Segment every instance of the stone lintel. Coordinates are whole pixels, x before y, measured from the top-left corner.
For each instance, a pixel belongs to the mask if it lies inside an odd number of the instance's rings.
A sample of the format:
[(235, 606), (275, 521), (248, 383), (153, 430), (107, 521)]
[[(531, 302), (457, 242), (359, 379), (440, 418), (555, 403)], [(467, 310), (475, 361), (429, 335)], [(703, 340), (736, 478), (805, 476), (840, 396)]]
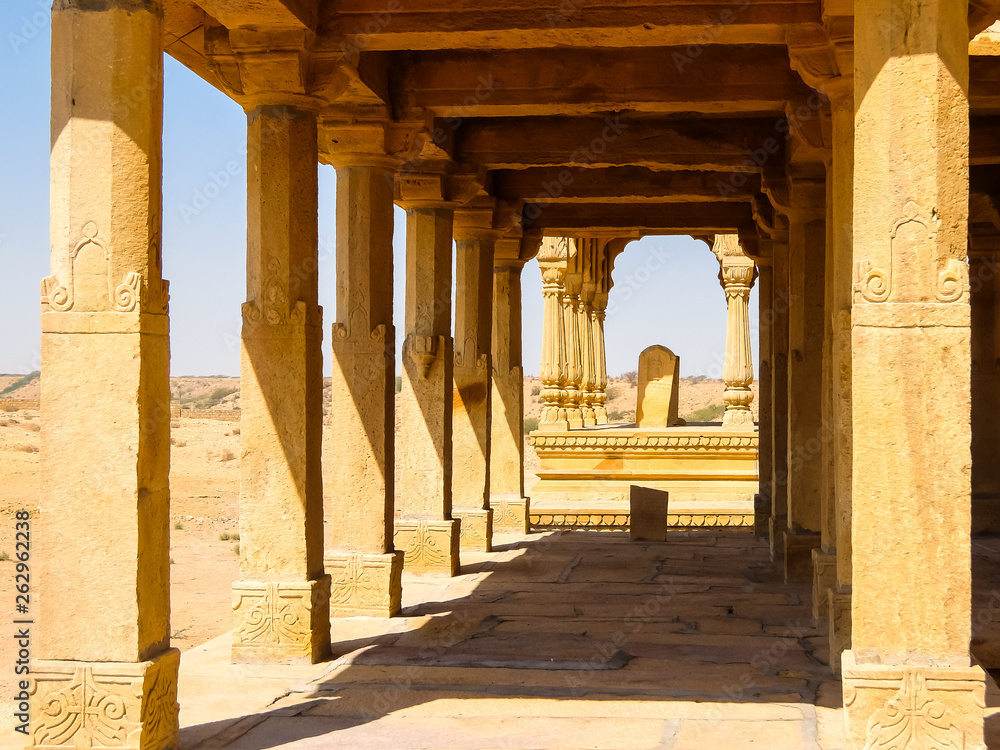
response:
[(55, 750), (77, 747), (111, 747), (132, 750), (159, 750), (178, 747), (178, 717), (177, 688), (180, 651), (171, 647), (150, 660), (135, 663), (123, 662), (89, 662), (38, 660), (31, 663), (30, 712), (31, 747)]
[(493, 512), (493, 529), (497, 532), (505, 532), (523, 534), (527, 534), (530, 502), (528, 498), (512, 496), (495, 496), (490, 497), (490, 505)]
[(329, 606), (330, 594), (330, 575), (324, 575), (316, 580), (283, 582), (271, 581), (236, 581), (233, 585), (233, 600), (234, 622), (232, 657), (233, 663), (312, 664), (321, 661), (330, 654)]
[(812, 533), (796, 532), (792, 530), (785, 530), (783, 542), (784, 556), (784, 571), (786, 583), (793, 582), (808, 582), (813, 580), (813, 570), (812, 551), (820, 546), (821, 542), (820, 534)]
[[(936, 748), (954, 748), (964, 750), (985, 750), (983, 739), (983, 710), (985, 706), (985, 676), (981, 667), (927, 667), (857, 664), (853, 651), (845, 651), (842, 664), (843, 685), (849, 747), (863, 748), (904, 747), (914, 750), (932, 750)], [(896, 744), (901, 737), (909, 738), (902, 744)]]
[(460, 521), (456, 519), (444, 520), (430, 520), (396, 519), (394, 539), (396, 549), (404, 552), (404, 567), (407, 572), (418, 574), (441, 574), (449, 576), (457, 575), (460, 567)]
[(460, 521), (460, 548), (488, 552), (492, 551), (492, 544), (494, 513), (492, 509), (476, 510), (462, 510), (453, 512), (454, 517)]
[(401, 610), (403, 554), (399, 552), (380, 554), (366, 554), (358, 552), (344, 552), (328, 551), (324, 557), (324, 567), (331, 579), (330, 618), (337, 618), (358, 616), (377, 617), (392, 617)]
[(813, 578), (812, 603), (813, 618), (818, 621), (825, 619), (828, 615), (828, 596), (830, 588), (837, 584), (837, 558), (836, 551), (828, 552), (819, 547), (812, 549)]

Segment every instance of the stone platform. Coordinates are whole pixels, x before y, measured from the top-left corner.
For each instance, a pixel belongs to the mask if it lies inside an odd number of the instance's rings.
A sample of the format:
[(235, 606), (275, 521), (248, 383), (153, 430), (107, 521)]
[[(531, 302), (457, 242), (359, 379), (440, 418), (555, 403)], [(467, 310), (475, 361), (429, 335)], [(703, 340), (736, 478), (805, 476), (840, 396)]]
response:
[(758, 492), (758, 431), (726, 428), (719, 424), (696, 424), (681, 426), (648, 428), (621, 424), (556, 432), (532, 432), (530, 439), (540, 461), (539, 480), (530, 491), (532, 528), (623, 528), (628, 525), (629, 487), (633, 484), (669, 492), (669, 521), (672, 526), (754, 526), (753, 495)]

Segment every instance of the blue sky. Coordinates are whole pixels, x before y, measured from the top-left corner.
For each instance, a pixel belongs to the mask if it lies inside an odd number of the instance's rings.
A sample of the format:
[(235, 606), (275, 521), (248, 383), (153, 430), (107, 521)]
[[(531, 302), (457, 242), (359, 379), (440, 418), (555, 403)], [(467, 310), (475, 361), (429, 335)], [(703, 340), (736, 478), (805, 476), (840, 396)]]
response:
[[(240, 304), (245, 300), (245, 117), (240, 107), (168, 56), (165, 63), (163, 218), (163, 266), (171, 285), (171, 375), (239, 375)], [(9, 0), (0, 6), (0, 90), (8, 108), (0, 124), (0, 369), (0, 373), (23, 373), (39, 368), (39, 281), (48, 274), (49, 29), (47, 0)], [(630, 244), (616, 266), (606, 328), (608, 372), (613, 375), (636, 368), (639, 351), (652, 344), (665, 344), (681, 357), (682, 374), (720, 377), (725, 343), (726, 300), (717, 279), (718, 263), (705, 244), (686, 237), (654, 237)], [(330, 166), (319, 167), (320, 303), (325, 307), (325, 362), (329, 362), (329, 327), (334, 315), (335, 173)], [(538, 374), (540, 353), (541, 281), (536, 262), (526, 266), (523, 277), (525, 373)], [(395, 317), (398, 343), (402, 341), (405, 213), (396, 208), (395, 251)], [(756, 288), (751, 303), (752, 322), (756, 323)], [(756, 328), (754, 324), (754, 358), (756, 363)]]

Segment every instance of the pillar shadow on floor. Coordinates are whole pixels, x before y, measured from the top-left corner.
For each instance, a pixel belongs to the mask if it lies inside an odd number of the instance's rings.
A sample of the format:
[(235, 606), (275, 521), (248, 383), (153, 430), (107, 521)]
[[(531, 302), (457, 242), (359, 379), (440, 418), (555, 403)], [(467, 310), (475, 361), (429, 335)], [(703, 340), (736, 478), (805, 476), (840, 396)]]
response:
[(842, 747), (841, 683), (826, 665), (826, 626), (812, 623), (809, 584), (786, 585), (769, 560), (767, 543), (746, 530), (718, 530), (672, 530), (664, 543), (630, 543), (626, 533), (574, 531), (531, 536), (500, 545), (480, 565), (464, 567), (462, 576), (437, 584), (441, 596), (408, 607), (377, 636), (341, 641), (334, 625), (334, 661), (319, 677), (298, 686), (263, 713), (182, 730), (182, 747), (260, 749), (279, 747), (609, 747), (620, 747), (623, 732), (639, 747), (673, 746), (678, 736), (720, 747), (737, 738), (771, 747)]

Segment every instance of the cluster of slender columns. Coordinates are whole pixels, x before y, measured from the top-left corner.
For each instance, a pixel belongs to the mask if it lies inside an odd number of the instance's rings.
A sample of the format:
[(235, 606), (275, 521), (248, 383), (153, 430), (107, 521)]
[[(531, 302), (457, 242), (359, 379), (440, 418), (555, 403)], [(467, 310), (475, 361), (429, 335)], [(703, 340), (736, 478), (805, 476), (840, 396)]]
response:
[(604, 333), (604, 322), (611, 283), (610, 268), (613, 252), (609, 241), (599, 238), (544, 238), (538, 257), (543, 283), (543, 330), (541, 374), (542, 385), (541, 398), (543, 406), (539, 426), (540, 431), (553, 431), (607, 424), (606, 399), (607, 378)]

